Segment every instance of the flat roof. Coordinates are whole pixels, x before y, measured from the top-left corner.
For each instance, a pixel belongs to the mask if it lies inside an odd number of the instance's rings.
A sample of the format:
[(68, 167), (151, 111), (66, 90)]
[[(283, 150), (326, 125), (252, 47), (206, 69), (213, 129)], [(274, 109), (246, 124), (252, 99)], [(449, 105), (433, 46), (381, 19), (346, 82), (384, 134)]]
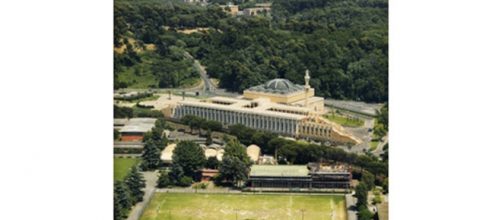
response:
[(309, 171), (306, 165), (253, 165), (251, 168), (250, 176), (274, 176), (295, 177), (306, 177), (309, 175)]
[[(300, 120), (306, 117), (306, 115), (297, 114), (285, 112), (281, 112), (269, 110), (270, 109), (278, 109), (294, 111), (303, 112), (308, 112), (311, 110), (303, 107), (290, 106), (272, 102), (264, 99), (260, 98), (253, 100), (238, 99), (225, 97), (214, 97), (207, 100), (213, 101), (226, 102), (231, 102), (231, 104), (227, 105), (208, 102), (197, 100), (199, 101), (180, 101), (179, 104), (189, 106), (208, 108), (215, 109), (231, 111), (241, 112), (249, 114), (255, 114), (276, 117), (286, 118), (291, 119)], [(254, 102), (259, 104), (257, 107), (251, 108), (244, 107), (244, 105), (250, 104)]]
[(119, 131), (119, 132), (124, 133), (144, 133), (150, 131), (155, 125), (156, 118), (131, 118)]

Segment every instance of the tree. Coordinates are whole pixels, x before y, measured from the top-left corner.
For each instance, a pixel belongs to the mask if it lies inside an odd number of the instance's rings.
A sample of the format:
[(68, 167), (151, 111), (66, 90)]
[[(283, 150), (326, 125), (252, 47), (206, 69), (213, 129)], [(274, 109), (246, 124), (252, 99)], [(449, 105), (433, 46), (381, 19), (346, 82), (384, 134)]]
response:
[(363, 170), (362, 174), (361, 181), (365, 183), (365, 185), (369, 191), (370, 190), (373, 189), (375, 185), (375, 176), (371, 173), (365, 170)]
[(179, 182), (180, 187), (181, 186), (185, 186), (183, 187), (189, 186), (191, 185), (193, 181), (192, 177), (187, 176), (183, 176)]
[(211, 135), (211, 130), (208, 130), (207, 134), (206, 141), (205, 140), (206, 145), (209, 145), (213, 143), (212, 134)]
[(114, 118), (129, 118), (133, 117), (133, 109), (128, 107), (122, 107), (114, 105)]
[(358, 220), (372, 220), (373, 218), (373, 213), (370, 211), (369, 211), (367, 207), (360, 207), (358, 210)]
[(211, 169), (218, 169), (220, 165), (220, 163), (217, 158), (213, 156), (214, 157), (210, 157), (207, 159), (205, 167)]
[(173, 185), (173, 182), (172, 182), (168, 172), (166, 170), (162, 170), (160, 173), (160, 175), (157, 181), (157, 187), (160, 188), (164, 188), (168, 186)]
[(223, 126), (222, 126), (221, 122), (216, 121), (212, 120), (207, 120), (206, 123), (207, 129), (211, 130), (212, 131), (221, 131)]
[(114, 213), (119, 216), (115, 216), (115, 219), (122, 219), (126, 217), (127, 217), (128, 210), (129, 210), (132, 204), (131, 204), (129, 192), (123, 182), (117, 181), (116, 181), (114, 185), (114, 200), (115, 198), (114, 205), (114, 209), (115, 207)]
[(120, 220), (124, 219), (124, 212), (118, 198), (120, 197), (115, 193), (114, 194), (114, 220)]
[(119, 140), (120, 138), (120, 132), (116, 129), (114, 129), (114, 140)]
[(236, 140), (232, 140), (227, 143), (223, 157), (222, 163), (219, 169), (221, 177), (226, 180), (232, 182), (236, 186), (240, 186), (240, 182), (246, 180), (251, 166), (252, 164), (251, 160), (247, 154), (244, 147)]
[(148, 140), (145, 145), (143, 154), (142, 155), (143, 162), (142, 163), (142, 168), (145, 170), (150, 170), (158, 168), (161, 163), (160, 156), (160, 151), (158, 147), (156, 146), (152, 140)]
[(142, 174), (139, 172), (137, 166), (134, 166), (128, 174), (125, 180), (125, 184), (126, 184), (130, 192), (132, 203), (134, 204), (143, 200), (143, 197), (144, 193), (142, 190), (145, 186), (145, 181)]
[(203, 150), (199, 145), (194, 142), (190, 141), (181, 141), (173, 151), (173, 164), (179, 165), (182, 168), (184, 175), (193, 177), (195, 173), (205, 165), (205, 156)]
[(178, 185), (182, 177), (185, 176), (184, 171), (183, 173), (183, 168), (178, 164), (173, 164), (172, 163), (170, 172), (168, 174), (170, 182), (175, 185)]
[(356, 205), (358, 208), (367, 206), (367, 195), (368, 189), (364, 182), (360, 182), (356, 187), (355, 192), (355, 197), (357, 198), (357, 202)]

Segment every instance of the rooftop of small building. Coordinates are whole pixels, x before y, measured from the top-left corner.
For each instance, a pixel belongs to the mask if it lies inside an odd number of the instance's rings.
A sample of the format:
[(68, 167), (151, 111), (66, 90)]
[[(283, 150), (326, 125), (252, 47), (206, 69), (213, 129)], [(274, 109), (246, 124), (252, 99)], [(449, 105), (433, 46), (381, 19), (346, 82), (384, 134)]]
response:
[(125, 124), (119, 131), (121, 133), (144, 133), (150, 131), (155, 125), (155, 121), (158, 119), (152, 118), (130, 118)]
[(306, 165), (254, 165), (252, 166), (251, 167), (250, 176), (268, 176), (272, 177), (272, 176), (295, 177), (306, 177), (309, 175), (309, 171)]
[(330, 173), (349, 172), (350, 170), (350, 166), (346, 164), (340, 163), (331, 164), (315, 163), (309, 163), (308, 166), (312, 172), (321, 173)]

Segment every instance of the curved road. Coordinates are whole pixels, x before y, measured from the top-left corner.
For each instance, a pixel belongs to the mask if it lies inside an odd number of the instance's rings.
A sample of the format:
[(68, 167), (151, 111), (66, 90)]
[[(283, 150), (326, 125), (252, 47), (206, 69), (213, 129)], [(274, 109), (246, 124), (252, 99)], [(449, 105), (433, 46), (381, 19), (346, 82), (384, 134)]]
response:
[(207, 71), (206, 71), (204, 66), (201, 65), (199, 60), (195, 59), (192, 55), (185, 51), (184, 54), (185, 57), (190, 59), (193, 60), (194, 64), (194, 66), (198, 71), (200, 75), (202, 80), (204, 81), (204, 85), (203, 92), (209, 93), (210, 94), (214, 94), (217, 88), (212, 82), (207, 74)]

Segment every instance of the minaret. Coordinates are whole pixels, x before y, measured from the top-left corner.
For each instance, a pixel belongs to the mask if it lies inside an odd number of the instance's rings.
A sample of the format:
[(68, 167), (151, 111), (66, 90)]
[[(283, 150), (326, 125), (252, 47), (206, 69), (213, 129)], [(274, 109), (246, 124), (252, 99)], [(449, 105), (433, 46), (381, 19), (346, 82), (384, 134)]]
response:
[(310, 79), (309, 72), (308, 68), (305, 72), (305, 77), (304, 75), (305, 83), (305, 87), (304, 85), (305, 91), (305, 102), (304, 107), (308, 107), (308, 93), (310, 89), (309, 81)]
[(305, 87), (306, 89), (310, 88), (309, 82), (310, 78), (309, 74), (309, 70), (307, 69), (305, 72), (305, 77), (304, 75), (305, 83)]

